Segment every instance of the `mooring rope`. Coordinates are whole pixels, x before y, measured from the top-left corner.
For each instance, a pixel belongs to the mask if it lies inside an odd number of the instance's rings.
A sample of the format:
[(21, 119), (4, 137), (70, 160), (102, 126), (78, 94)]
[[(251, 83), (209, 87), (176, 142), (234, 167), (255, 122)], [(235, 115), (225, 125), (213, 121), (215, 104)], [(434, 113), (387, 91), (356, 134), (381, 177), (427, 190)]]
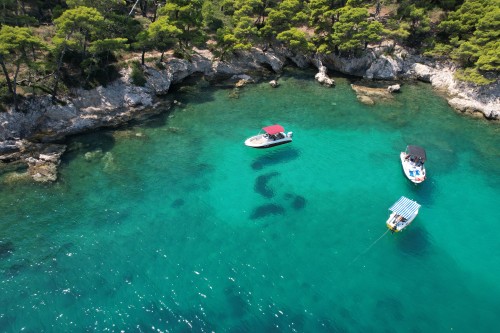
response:
[(389, 229), (388, 229), (376, 240), (367, 248), (356, 257), (350, 264), (354, 263), (360, 257), (367, 252), (381, 239), (391, 230)]

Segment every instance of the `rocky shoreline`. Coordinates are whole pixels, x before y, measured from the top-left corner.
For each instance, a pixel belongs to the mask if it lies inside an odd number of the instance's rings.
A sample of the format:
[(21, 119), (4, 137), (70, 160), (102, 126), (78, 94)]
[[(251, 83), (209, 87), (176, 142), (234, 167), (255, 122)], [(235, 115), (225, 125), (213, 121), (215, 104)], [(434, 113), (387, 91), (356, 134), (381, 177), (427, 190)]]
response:
[[(87, 132), (104, 127), (115, 127), (134, 119), (146, 118), (166, 111), (171, 105), (159, 97), (167, 94), (171, 86), (194, 74), (202, 75), (211, 80), (223, 78), (243, 78), (247, 81), (250, 75), (267, 72), (279, 73), (289, 64), (302, 68), (314, 67), (318, 69), (315, 79), (328, 87), (335, 83), (327, 74), (328, 70), (373, 80), (419, 80), (430, 83), (436, 89), (445, 93), (449, 104), (458, 111), (474, 115), (480, 115), (490, 120), (500, 120), (500, 81), (487, 86), (477, 87), (453, 80), (454, 66), (435, 62), (397, 46), (388, 56), (389, 45), (368, 47), (362, 58), (340, 58), (333, 55), (323, 55), (311, 57), (293, 53), (289, 50), (278, 47), (264, 51), (256, 48), (245, 52), (238, 52), (229, 62), (216, 59), (208, 50), (196, 50), (190, 60), (171, 58), (165, 60), (162, 69), (145, 66), (144, 71), (147, 82), (143, 87), (132, 85), (129, 68), (121, 71), (122, 77), (106, 87), (100, 87), (90, 90), (76, 89), (59, 104), (53, 104), (49, 96), (40, 96), (25, 100), (20, 107), (21, 112), (12, 111), (0, 113), (0, 173), (27, 167), (26, 175), (39, 182), (51, 182), (57, 180), (57, 167), (66, 148), (62, 140), (69, 135)], [(372, 103), (362, 94), (363, 87), (353, 86), (361, 102)]]

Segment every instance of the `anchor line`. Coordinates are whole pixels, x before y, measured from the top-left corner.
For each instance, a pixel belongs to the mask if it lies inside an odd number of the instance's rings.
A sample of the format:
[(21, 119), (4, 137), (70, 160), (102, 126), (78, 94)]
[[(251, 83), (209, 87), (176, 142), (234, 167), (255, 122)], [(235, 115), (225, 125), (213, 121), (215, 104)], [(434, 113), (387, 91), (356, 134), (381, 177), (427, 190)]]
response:
[(380, 240), (391, 230), (388, 229), (376, 240), (367, 248), (356, 257), (350, 264), (354, 263), (360, 257), (367, 252)]

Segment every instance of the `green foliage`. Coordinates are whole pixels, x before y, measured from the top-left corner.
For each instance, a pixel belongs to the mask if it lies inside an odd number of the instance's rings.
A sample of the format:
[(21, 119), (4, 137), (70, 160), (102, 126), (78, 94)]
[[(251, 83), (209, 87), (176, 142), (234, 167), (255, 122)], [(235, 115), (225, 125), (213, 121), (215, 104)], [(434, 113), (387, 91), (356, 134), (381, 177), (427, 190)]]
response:
[(89, 7), (97, 9), (101, 14), (105, 15), (119, 9), (120, 7), (125, 5), (125, 0), (66, 0), (66, 4), (67, 4), (69, 8), (85, 7)]
[(485, 77), (482, 73), (475, 68), (467, 68), (465, 69), (456, 71), (455, 76), (456, 79), (469, 82), (474, 83), (478, 85), (486, 85), (495, 82), (495, 79), (489, 79)]
[(496, 40), (489, 43), (485, 45), (485, 46), (480, 52), (476, 65), (479, 70), (488, 71), (493, 71), (500, 72), (500, 40)]
[(436, 43), (432, 48), (424, 52), (424, 55), (434, 57), (447, 57), (450, 55), (454, 48), (452, 45), (448, 44), (440, 43)]
[[(425, 50), (425, 55), (452, 59), (466, 68), (457, 76), (475, 82), (489, 82), (488, 75), (492, 77), (500, 71), (500, 0), (167, 0), (140, 0), (130, 16), (135, 0), (22, 0), (0, 0), (0, 25), (6, 27), (0, 40), (0, 68), (0, 86), (13, 99), (16, 79), (26, 82), (26, 77), (46, 76), (45, 85), (54, 83), (54, 93), (60, 79), (65, 80), (60, 84), (83, 84), (88, 87), (105, 83), (117, 76), (116, 57), (126, 49), (142, 52), (142, 59), (146, 59), (146, 52), (154, 50), (163, 53), (172, 49), (175, 55), (189, 58), (192, 46), (207, 47), (217, 56), (224, 57), (238, 50), (247, 50), (254, 46), (272, 45), (277, 42), (296, 52), (340, 53), (346, 55), (356, 55), (370, 43), (380, 41), (382, 37), (393, 40), (395, 44), (415, 46)], [(12, 47), (16, 43), (11, 28), (24, 28), (36, 24), (50, 50), (39, 38), (32, 46)], [(144, 84), (141, 66), (133, 65), (134, 76), (139, 84)], [(391, 9), (389, 14), (370, 16), (368, 9), (380, 8)], [(33, 33), (28, 37), (25, 30), (16, 31), (20, 39), (35, 38)], [(444, 13), (440, 17), (431, 13)]]
[(113, 13), (108, 13), (101, 29), (100, 35), (107, 38), (127, 38), (127, 42), (131, 43), (135, 42), (135, 36), (143, 31), (143, 27), (140, 21), (131, 17)]
[(156, 21), (151, 24), (148, 29), (148, 35), (154, 48), (161, 52), (163, 52), (170, 48), (174, 46), (179, 36), (184, 32), (180, 29), (171, 23), (169, 17), (163, 16)]
[(53, 41), (55, 45), (60, 47), (84, 50), (87, 45), (100, 30), (104, 22), (104, 18), (96, 9), (87, 7), (79, 7), (67, 10), (58, 18), (54, 20), (56, 27), (56, 35)]
[(394, 44), (403, 44), (407, 40), (410, 35), (410, 24), (406, 22), (399, 22), (394, 19), (390, 19), (387, 23), (387, 29), (384, 29), (383, 33), (388, 37), (394, 40)]
[(332, 32), (335, 21), (337, 16), (336, 11), (340, 6), (338, 5), (338, 1), (318, 0), (311, 0), (309, 3), (309, 7), (310, 11), (309, 16), (309, 23), (310, 27), (314, 29), (317, 34), (328, 34)]
[(421, 38), (430, 31), (430, 20), (425, 9), (417, 7), (414, 5), (410, 5), (409, 10), (408, 17), (410, 25), (410, 32), (412, 37), (417, 40)]
[(17, 81), (21, 67), (24, 66), (29, 71), (36, 69), (37, 57), (36, 52), (41, 49), (45, 49), (46, 45), (39, 37), (35, 36), (29, 28), (19, 27), (14, 27), (3, 25), (0, 30), (0, 64), (8, 90), (12, 96), (15, 108), (17, 109)]
[(130, 77), (133, 84), (137, 86), (143, 86), (145, 85), (147, 81), (143, 72), (141, 64), (137, 61), (134, 61), (130, 63), (131, 69), (131, 73)]
[(296, 28), (292, 28), (282, 32), (277, 35), (277, 39), (282, 42), (286, 45), (292, 50), (305, 53), (309, 53), (315, 49), (314, 45), (308, 39), (306, 33)]
[(216, 0), (212, 1), (204, 1), (202, 7), (203, 26), (207, 28), (212, 31), (216, 31), (217, 29), (221, 28), (229, 23), (230, 19), (229, 17), (225, 15), (221, 8), (224, 4), (224, 0)]
[(295, 25), (306, 24), (308, 17), (306, 10), (307, 9), (301, 1), (297, 0), (283, 0), (277, 7), (268, 11), (268, 16), (264, 26), (260, 31), (263, 36), (267, 36), (269, 37), (274, 36), (289, 29)]
[(465, 0), (462, 6), (454, 12), (449, 14), (447, 19), (443, 21), (439, 24), (439, 28), (451, 38), (458, 37), (461, 39), (467, 39), (472, 35), (476, 28), (476, 26), (480, 19), (485, 15), (488, 4), (490, 0)]
[(383, 30), (383, 27), (381, 23), (377, 21), (368, 21), (369, 14), (367, 9), (363, 8), (346, 6), (342, 8), (338, 11), (340, 16), (338, 21), (334, 25), (334, 32), (332, 38), (334, 45), (338, 48), (340, 52), (346, 52), (353, 53), (361, 49), (365, 48), (368, 43), (378, 41)]
[(449, 50), (449, 47), (442, 47), (446, 42), (455, 48), (448, 54), (461, 65), (466, 67), (464, 71), (456, 76), (462, 79), (480, 84), (484, 84), (491, 81), (483, 76), (484, 71), (491, 71), (500, 72), (500, 0), (465, 0), (462, 6), (448, 15), (447, 19), (440, 23), (439, 28), (441, 32), (445, 37), (445, 43), (440, 43), (434, 48), (433, 52), (438, 53), (442, 50)]
[(91, 43), (89, 48), (89, 52), (96, 54), (103, 53), (111, 53), (115, 51), (122, 50), (126, 48), (126, 44), (125, 44), (127, 40), (126, 38), (109, 38), (111, 39), (107, 39), (97, 40)]
[(169, 23), (181, 31), (179, 35), (179, 41), (183, 41), (184, 46), (188, 46), (191, 40), (198, 38), (203, 34), (202, 28), (203, 26), (203, 19), (202, 14), (203, 0), (169, 0), (166, 5), (159, 10), (159, 15), (167, 18)]

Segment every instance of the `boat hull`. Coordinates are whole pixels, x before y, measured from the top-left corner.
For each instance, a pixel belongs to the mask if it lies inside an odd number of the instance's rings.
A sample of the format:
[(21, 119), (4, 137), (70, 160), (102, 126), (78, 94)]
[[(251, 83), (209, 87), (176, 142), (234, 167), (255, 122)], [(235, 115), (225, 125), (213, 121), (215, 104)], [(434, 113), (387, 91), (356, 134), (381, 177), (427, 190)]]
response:
[(267, 138), (263, 135), (256, 135), (245, 140), (245, 145), (249, 147), (256, 148), (268, 148), (288, 143), (292, 142), (292, 138), (287, 136), (283, 138), (274, 140), (272, 139)]
[(402, 162), (403, 171), (406, 177), (411, 181), (416, 184), (422, 183), (426, 178), (426, 174), (424, 165), (422, 164), (418, 165), (418, 164), (407, 159), (406, 160), (407, 155), (405, 152), (401, 152), (400, 154), (401, 164)]
[(406, 221), (399, 221), (398, 219), (398, 215), (395, 213), (391, 213), (391, 214), (386, 222), (387, 227), (392, 231), (395, 232), (399, 232), (403, 230), (408, 226), (410, 225), (417, 215), (418, 213), (418, 209), (414, 214), (409, 217)]

